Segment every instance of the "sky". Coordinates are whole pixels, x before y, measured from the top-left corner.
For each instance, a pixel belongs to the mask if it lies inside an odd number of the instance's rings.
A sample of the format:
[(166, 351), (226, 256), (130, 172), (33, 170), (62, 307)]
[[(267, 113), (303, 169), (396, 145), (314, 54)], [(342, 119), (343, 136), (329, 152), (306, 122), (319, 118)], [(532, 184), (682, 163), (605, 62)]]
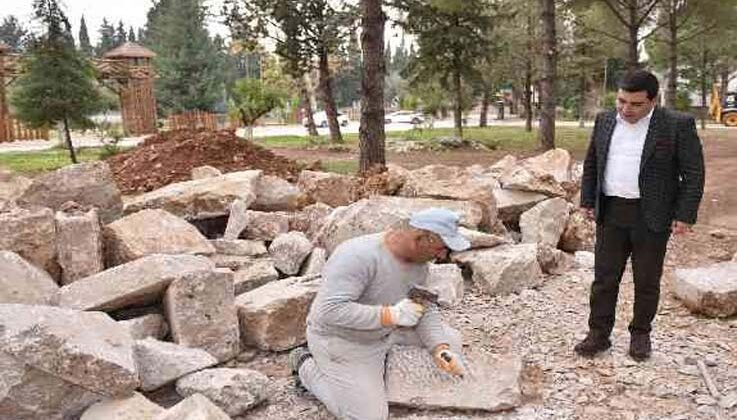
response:
[[(76, 39), (78, 35), (80, 18), (84, 15), (92, 45), (95, 45), (99, 37), (98, 30), (104, 17), (117, 27), (118, 20), (122, 20), (127, 31), (131, 25), (136, 29), (144, 27), (147, 13), (153, 4), (153, 0), (59, 0), (72, 26), (72, 32)], [(0, 20), (9, 15), (14, 15), (26, 26), (30, 26), (30, 22), (33, 16), (32, 0), (0, 0)], [(219, 34), (224, 37), (228, 35), (228, 31), (226, 27), (218, 22), (216, 16), (208, 17), (208, 28), (212, 35)], [(219, 12), (223, 0), (206, 0), (205, 4), (209, 7), (212, 14)]]

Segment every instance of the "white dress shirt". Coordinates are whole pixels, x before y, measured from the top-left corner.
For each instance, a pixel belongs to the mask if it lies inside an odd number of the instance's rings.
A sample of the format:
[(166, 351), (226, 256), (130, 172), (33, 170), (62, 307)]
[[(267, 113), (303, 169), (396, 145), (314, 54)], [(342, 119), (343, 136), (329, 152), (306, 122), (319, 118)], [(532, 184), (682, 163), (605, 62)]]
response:
[(632, 124), (627, 122), (618, 113), (615, 126), (610, 143), (604, 175), (603, 192), (606, 196), (614, 196), (631, 199), (640, 198), (639, 179), (640, 166), (643, 149), (654, 108), (647, 116)]

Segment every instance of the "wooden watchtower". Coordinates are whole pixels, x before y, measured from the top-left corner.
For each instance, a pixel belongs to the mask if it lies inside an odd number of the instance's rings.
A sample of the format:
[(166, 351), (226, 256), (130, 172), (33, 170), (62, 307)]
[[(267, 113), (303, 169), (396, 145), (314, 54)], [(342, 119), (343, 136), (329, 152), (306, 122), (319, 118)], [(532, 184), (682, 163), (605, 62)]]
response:
[(157, 127), (156, 102), (154, 92), (154, 81), (155, 75), (152, 60), (156, 54), (142, 46), (132, 42), (127, 42), (104, 54), (102, 60), (97, 60), (96, 65), (101, 82), (119, 95), (124, 131), (131, 135), (138, 135), (156, 133)]

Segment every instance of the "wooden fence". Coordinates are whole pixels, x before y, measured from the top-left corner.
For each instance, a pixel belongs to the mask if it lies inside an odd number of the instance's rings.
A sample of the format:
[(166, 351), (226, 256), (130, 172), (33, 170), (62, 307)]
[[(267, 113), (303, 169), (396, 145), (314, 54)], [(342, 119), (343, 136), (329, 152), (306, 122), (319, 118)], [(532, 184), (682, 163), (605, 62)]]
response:
[(0, 142), (10, 142), (18, 140), (36, 140), (40, 139), (47, 140), (49, 139), (49, 129), (31, 129), (26, 127), (19, 121), (11, 117), (5, 117), (0, 123)]
[(168, 119), (168, 128), (171, 130), (177, 130), (181, 129), (194, 130), (202, 129), (207, 130), (216, 130), (219, 128), (218, 115), (216, 114), (195, 110), (169, 116)]

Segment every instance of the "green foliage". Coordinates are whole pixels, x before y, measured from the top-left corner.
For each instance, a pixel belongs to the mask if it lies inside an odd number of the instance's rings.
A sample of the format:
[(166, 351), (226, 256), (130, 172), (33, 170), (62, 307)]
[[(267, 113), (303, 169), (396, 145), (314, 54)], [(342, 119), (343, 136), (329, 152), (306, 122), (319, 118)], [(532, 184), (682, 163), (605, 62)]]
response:
[(80, 27), (78, 36), (79, 44), (79, 49), (85, 56), (90, 57), (94, 55), (94, 49), (90, 43), (90, 41), (87, 26), (83, 15), (80, 20)]
[(103, 54), (114, 48), (115, 44), (115, 30), (113, 26), (108, 22), (106, 18), (104, 18), (99, 29), (98, 28), (99, 38), (98, 43), (95, 49), (97, 57), (102, 57)]
[(25, 71), (16, 82), (10, 99), (17, 117), (32, 127), (50, 127), (56, 123), (66, 121), (78, 127), (90, 127), (91, 123), (88, 116), (100, 110), (100, 95), (95, 85), (94, 70), (90, 62), (76, 50), (70, 41), (69, 24), (61, 11), (56, 8), (55, 2), (48, 2), (47, 8), (40, 10), (46, 15), (39, 15), (46, 25), (46, 33), (40, 40), (36, 41), (23, 63)]
[(24, 47), (24, 40), (28, 32), (20, 23), (15, 16), (10, 15), (5, 17), (0, 25), (0, 40), (10, 48), (12, 52), (21, 52)]
[(288, 93), (283, 91), (278, 88), (263, 84), (259, 79), (241, 79), (235, 83), (230, 102), (230, 111), (231, 115), (236, 116), (246, 126), (251, 126), (260, 118), (272, 110), (281, 106), (288, 97)]
[(158, 77), (154, 83), (158, 106), (164, 115), (189, 110), (213, 110), (222, 99), (224, 78), (222, 68), (223, 62), (219, 51), (205, 28), (206, 11), (200, 0), (160, 0), (149, 10), (144, 41), (145, 45), (158, 54), (155, 60)]
[(126, 42), (127, 42), (127, 34), (126, 32), (122, 21), (119, 21), (114, 37), (114, 47), (120, 46)]

